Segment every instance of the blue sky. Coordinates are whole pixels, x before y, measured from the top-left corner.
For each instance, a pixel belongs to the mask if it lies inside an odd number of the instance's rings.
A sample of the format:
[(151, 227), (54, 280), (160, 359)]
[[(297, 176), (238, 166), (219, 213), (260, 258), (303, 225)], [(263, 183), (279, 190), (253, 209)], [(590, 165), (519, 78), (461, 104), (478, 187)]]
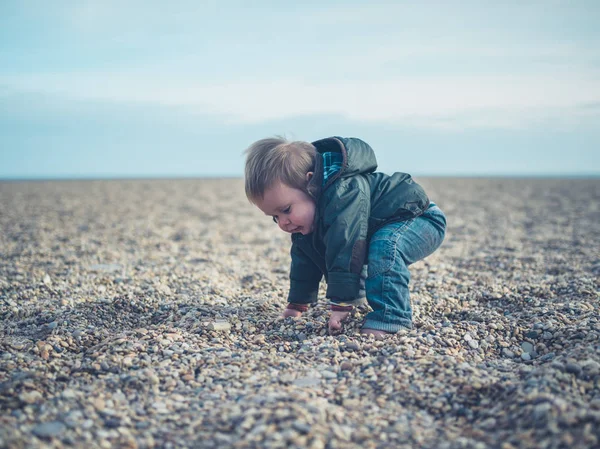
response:
[(244, 148), (257, 139), (276, 134), (309, 141), (332, 135), (361, 137), (374, 147), (382, 172), (404, 171), (417, 175), (600, 175), (600, 3), (596, 1), (433, 1), (405, 2), (327, 1), (192, 1), (162, 2), (146, 0), (51, 1), (0, 1), (0, 178), (204, 176), (242, 176)]

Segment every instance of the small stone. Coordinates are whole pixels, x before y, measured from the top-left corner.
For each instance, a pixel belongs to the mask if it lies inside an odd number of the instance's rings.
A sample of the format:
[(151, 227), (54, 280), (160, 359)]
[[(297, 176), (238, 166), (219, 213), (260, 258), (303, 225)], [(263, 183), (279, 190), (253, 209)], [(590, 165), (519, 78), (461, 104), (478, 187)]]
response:
[(524, 342), (521, 344), (521, 348), (524, 353), (532, 353), (534, 350), (534, 346), (529, 342)]
[(302, 387), (319, 385), (321, 381), (319, 378), (313, 377), (301, 377), (303, 378), (298, 378), (292, 382), (294, 384), (293, 385)]
[(537, 421), (544, 419), (551, 410), (552, 409), (552, 405), (547, 402), (543, 402), (545, 403), (537, 404), (534, 408), (532, 414), (533, 418)]
[(172, 291), (170, 287), (166, 285), (162, 284), (159, 284), (156, 289), (161, 293), (167, 296), (171, 296), (172, 295)]
[(170, 411), (167, 406), (164, 402), (157, 401), (152, 404), (153, 409), (157, 412), (156, 413), (162, 414), (166, 414), (170, 413)]
[(483, 427), (484, 429), (493, 430), (496, 425), (496, 419), (492, 417), (488, 418), (481, 423), (481, 427)]
[(345, 343), (344, 348), (348, 351), (358, 351), (360, 350), (360, 346), (357, 342), (351, 341), (349, 341)]
[(160, 381), (159, 377), (154, 374), (150, 373), (147, 377), (150, 382), (151, 385), (157, 385), (161, 382)]
[(61, 394), (62, 397), (66, 399), (74, 399), (77, 397), (75, 391), (74, 391), (71, 389), (65, 389)]
[(337, 374), (327, 370), (325, 370), (320, 373), (325, 379), (333, 379), (337, 378)]
[(589, 376), (594, 376), (600, 374), (600, 363), (599, 363), (592, 359), (589, 359), (583, 362), (582, 362), (581, 366), (584, 372)]
[(580, 365), (576, 363), (572, 362), (568, 362), (570, 363), (567, 363), (565, 369), (567, 373), (570, 373), (575, 375), (578, 376), (581, 374), (582, 369)]
[(117, 417), (108, 417), (110, 418), (105, 419), (104, 424), (106, 428), (112, 429), (120, 427), (121, 419)]
[(505, 357), (510, 358), (514, 358), (515, 355), (513, 351), (509, 350), (508, 348), (504, 348), (502, 351), (502, 353)]
[(315, 437), (312, 441), (309, 447), (309, 449), (324, 449), (325, 447), (325, 443), (321, 438), (317, 437)]
[(231, 327), (231, 325), (228, 321), (224, 320), (217, 320), (213, 322), (211, 322), (208, 326), (209, 330), (220, 331), (230, 331)]
[(477, 340), (471, 339), (472, 340), (468, 340), (468, 345), (473, 349), (477, 349), (479, 346), (479, 344)]
[(553, 360), (550, 366), (556, 370), (565, 371), (565, 365), (558, 360)]
[(540, 360), (545, 361), (549, 361), (553, 359), (556, 355), (554, 352), (550, 352), (540, 357)]
[(62, 422), (56, 421), (52, 421), (35, 426), (32, 430), (33, 434), (41, 438), (50, 438), (58, 436), (66, 430), (66, 426)]
[(532, 339), (536, 339), (540, 337), (542, 333), (542, 331), (538, 329), (534, 329), (536, 330), (532, 330), (525, 333), (525, 337), (528, 338)]
[(19, 395), (19, 399), (23, 402), (29, 404), (33, 404), (39, 401), (43, 398), (42, 394), (38, 391), (35, 390), (31, 391), (22, 393)]
[(344, 371), (348, 371), (352, 370), (353, 366), (352, 362), (346, 361), (345, 361), (340, 364), (340, 370)]
[(306, 434), (310, 433), (311, 427), (311, 426), (303, 422), (297, 421), (296, 421), (292, 423), (292, 427), (302, 434)]
[(301, 332), (296, 335), (297, 340), (301, 342), (302, 341), (306, 340), (307, 336), (305, 333)]
[(527, 353), (528, 352), (523, 352), (521, 355), (521, 359), (525, 361), (527, 361), (531, 360), (531, 354)]

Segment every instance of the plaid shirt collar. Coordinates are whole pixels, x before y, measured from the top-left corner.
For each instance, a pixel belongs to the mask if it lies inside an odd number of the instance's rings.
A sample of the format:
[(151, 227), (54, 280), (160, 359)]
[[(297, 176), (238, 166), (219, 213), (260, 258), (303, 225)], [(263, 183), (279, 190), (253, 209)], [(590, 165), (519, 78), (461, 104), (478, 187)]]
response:
[(337, 152), (326, 152), (322, 154), (323, 160), (323, 187), (326, 184), (328, 179), (330, 178), (342, 168), (343, 158), (342, 154)]

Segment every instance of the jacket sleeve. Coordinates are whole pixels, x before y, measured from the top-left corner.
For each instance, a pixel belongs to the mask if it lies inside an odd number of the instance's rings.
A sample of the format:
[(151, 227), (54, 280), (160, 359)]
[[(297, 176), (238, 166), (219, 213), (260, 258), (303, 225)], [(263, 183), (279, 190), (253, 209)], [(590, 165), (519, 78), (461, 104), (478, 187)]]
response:
[(340, 302), (353, 300), (359, 295), (360, 281), (360, 274), (366, 259), (367, 244), (368, 222), (370, 207), (370, 189), (368, 181), (362, 176), (358, 175), (343, 181), (327, 190), (327, 200), (323, 218), (325, 226), (324, 242), (326, 248), (327, 282), (328, 286), (326, 296), (334, 302)]
[(323, 274), (317, 265), (294, 243), (292, 243), (291, 252), (290, 287), (288, 298), (288, 302), (299, 304), (309, 304), (317, 301), (319, 285), (322, 278)]

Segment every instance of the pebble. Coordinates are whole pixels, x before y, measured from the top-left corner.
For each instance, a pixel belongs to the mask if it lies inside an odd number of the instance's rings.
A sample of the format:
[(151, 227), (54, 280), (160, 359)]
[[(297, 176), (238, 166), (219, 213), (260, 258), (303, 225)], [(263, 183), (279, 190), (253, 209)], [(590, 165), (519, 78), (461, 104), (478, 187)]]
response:
[(345, 349), (349, 351), (360, 351), (360, 344), (356, 342), (352, 341), (350, 341), (344, 344)]
[(514, 352), (506, 348), (505, 347), (502, 351), (502, 353), (505, 357), (509, 358), (513, 358), (515, 356)]
[(595, 360), (591, 359), (588, 359), (581, 363), (581, 367), (582, 369), (587, 375), (591, 376), (595, 376), (599, 374), (600, 374), (600, 363)]
[(326, 370), (322, 371), (319, 373), (326, 379), (335, 379), (337, 378), (337, 374), (333, 372)]
[(534, 351), (534, 347), (531, 343), (527, 342), (523, 342), (521, 345), (521, 348), (524, 353), (528, 353), (529, 354), (533, 352)]
[(33, 404), (42, 400), (43, 396), (39, 391), (34, 390), (32, 391), (22, 393), (19, 395), (19, 399), (23, 402), (27, 404)]
[(345, 361), (340, 364), (340, 370), (344, 371), (348, 371), (352, 370), (353, 366), (352, 362), (346, 361)]
[(299, 432), (303, 434), (309, 434), (311, 430), (311, 426), (303, 422), (299, 421), (296, 421), (292, 423), (293, 428)]
[(48, 422), (36, 425), (32, 430), (32, 433), (38, 437), (43, 438), (50, 438), (60, 436), (66, 430), (66, 426), (61, 422), (57, 421)]
[(224, 320), (216, 320), (218, 321), (211, 322), (208, 327), (212, 330), (217, 331), (230, 331), (231, 329), (231, 324), (228, 322)]
[(310, 377), (303, 377), (296, 379), (291, 383), (296, 386), (302, 387), (319, 385), (321, 383), (321, 379), (320, 378)]
[(540, 360), (545, 361), (549, 361), (553, 359), (557, 355), (553, 352), (548, 352), (550, 353), (545, 354), (540, 357)]
[(579, 364), (572, 362), (570, 362), (566, 364), (565, 369), (567, 373), (569, 373), (573, 374), (577, 376), (581, 374), (582, 370), (582, 368)]
[(468, 340), (468, 344), (472, 349), (476, 349), (479, 348), (479, 342), (476, 340), (470, 339), (472, 340)]

